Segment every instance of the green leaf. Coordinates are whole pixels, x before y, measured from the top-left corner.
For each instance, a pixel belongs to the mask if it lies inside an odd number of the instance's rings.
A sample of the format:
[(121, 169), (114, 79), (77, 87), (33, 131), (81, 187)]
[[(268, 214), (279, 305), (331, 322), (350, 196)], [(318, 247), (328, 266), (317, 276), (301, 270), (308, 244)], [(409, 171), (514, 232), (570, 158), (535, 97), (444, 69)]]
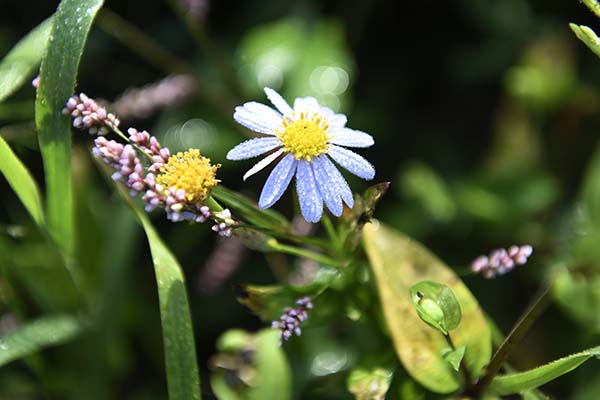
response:
[(291, 398), (291, 384), (290, 369), (279, 343), (279, 334), (277, 330), (271, 329), (264, 329), (253, 335), (240, 330), (232, 330), (225, 333), (219, 338), (217, 345), (220, 353), (213, 357), (211, 364), (214, 371), (211, 377), (211, 386), (213, 391), (220, 400), (256, 400), (271, 399), (286, 400)]
[(86, 325), (81, 319), (68, 315), (53, 315), (40, 318), (34, 321), (21, 326), (0, 339), (0, 366), (35, 353), (46, 347), (62, 344), (72, 339), (81, 333), (84, 329)]
[(242, 219), (260, 227), (267, 228), (276, 232), (280, 232), (291, 233), (291, 228), (287, 219), (280, 214), (272, 210), (260, 210), (255, 203), (249, 200), (245, 197), (228, 189), (221, 185), (217, 185), (211, 192), (212, 196), (229, 208), (239, 214)]
[(451, 289), (445, 285), (430, 281), (422, 281), (412, 286), (409, 291), (412, 300), (418, 315), (425, 322), (436, 329), (440, 330), (442, 334), (447, 335), (449, 331), (454, 329), (459, 325), (461, 318), (461, 312), (460, 305)]
[(39, 25), (18, 42), (15, 46), (4, 58), (0, 63), (0, 103), (13, 93), (20, 87), (32, 76), (34, 71), (39, 64), (49, 35), (51, 24), (51, 19), (47, 19)]
[(583, 3), (598, 17), (600, 17), (600, 2), (599, 4), (597, 0), (582, 0)]
[(434, 280), (448, 286), (454, 293), (462, 311), (462, 318), (460, 324), (451, 334), (455, 347), (466, 346), (465, 363), (473, 377), (478, 377), (491, 356), (491, 333), (481, 309), (473, 295), (455, 273), (417, 242), (375, 221), (365, 226), (363, 236), (364, 245), (374, 273), (384, 315), (397, 355), (410, 375), (421, 384), (433, 392), (448, 393), (460, 388), (462, 378), (441, 355), (442, 349), (449, 347), (444, 337), (421, 322), (414, 308), (409, 291), (410, 286), (424, 280)]
[(15, 154), (4, 139), (0, 135), (0, 172), (4, 176), (34, 220), (40, 227), (44, 226), (44, 214), (41, 196), (37, 184), (27, 169)]
[(526, 371), (499, 376), (494, 379), (488, 388), (489, 392), (500, 395), (507, 395), (521, 392), (539, 387), (573, 370), (585, 362), (592, 357), (600, 357), (600, 346), (597, 346), (568, 356), (554, 361), (539, 367)]
[(42, 154), (45, 173), (47, 193), (47, 221), (50, 234), (65, 256), (68, 264), (72, 259), (74, 246), (73, 209), (73, 198), (71, 176), (71, 131), (69, 118), (61, 112), (68, 98), (73, 94), (78, 66), (93, 19), (103, 2), (102, 0), (62, 0), (54, 17), (46, 52), (41, 64), (40, 73), (40, 86), (37, 92), (36, 107), (36, 124), (39, 134), (40, 149)]
[(466, 347), (463, 345), (455, 349), (448, 348), (443, 350), (442, 353), (443, 358), (450, 364), (455, 371), (458, 371), (460, 367), (460, 364), (464, 356)]
[(282, 400), (291, 399), (291, 375), (289, 366), (281, 348), (279, 344), (279, 331), (272, 329), (267, 329), (260, 331), (256, 337), (256, 344), (255, 363), (257, 371), (257, 378), (256, 385), (250, 389), (248, 398), (252, 400), (277, 399)]
[(393, 371), (391, 368), (381, 367), (373, 367), (369, 368), (363, 367), (354, 368), (349, 375), (347, 381), (348, 390), (354, 395), (356, 400), (384, 400), (387, 392), (388, 392), (393, 376)]
[(568, 24), (577, 37), (589, 48), (598, 56), (600, 57), (600, 40), (593, 30), (587, 26), (581, 25), (577, 25), (573, 23)]
[(146, 233), (152, 256), (157, 282), (163, 335), (169, 399), (176, 400), (201, 399), (200, 386), (191, 316), (182, 270), (174, 256), (162, 241), (155, 230), (144, 211), (133, 208)]

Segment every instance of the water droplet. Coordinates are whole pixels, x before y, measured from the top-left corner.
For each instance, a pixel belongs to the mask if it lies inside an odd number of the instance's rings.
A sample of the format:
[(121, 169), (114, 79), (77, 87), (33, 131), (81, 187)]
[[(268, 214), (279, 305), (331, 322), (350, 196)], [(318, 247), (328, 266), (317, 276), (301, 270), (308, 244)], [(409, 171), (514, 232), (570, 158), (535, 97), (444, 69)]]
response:
[(9, 348), (5, 345), (7, 344), (1, 343), (0, 344), (0, 350), (6, 350)]

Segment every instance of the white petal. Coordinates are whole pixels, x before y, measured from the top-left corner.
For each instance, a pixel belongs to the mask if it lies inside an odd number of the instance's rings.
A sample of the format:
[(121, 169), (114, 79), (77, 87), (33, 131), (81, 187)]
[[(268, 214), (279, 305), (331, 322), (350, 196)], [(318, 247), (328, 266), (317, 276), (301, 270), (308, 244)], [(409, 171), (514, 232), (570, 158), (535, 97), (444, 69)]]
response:
[(277, 164), (269, 176), (262, 190), (258, 204), (260, 209), (264, 209), (269, 207), (279, 200), (287, 188), (294, 174), (296, 165), (296, 160), (292, 154), (288, 154)]
[(337, 114), (329, 108), (324, 106), (320, 106), (319, 114), (328, 120), (329, 125), (330, 129), (337, 130), (344, 128), (345, 124), (346, 124), (347, 120), (346, 116), (342, 114)]
[(255, 102), (249, 102), (235, 108), (234, 120), (240, 124), (256, 132), (272, 135), (274, 135), (276, 129), (282, 126), (282, 119), (281, 115), (271, 108), (263, 104)]
[(339, 188), (336, 182), (332, 178), (322, 160), (327, 156), (317, 156), (312, 159), (311, 165), (317, 184), (318, 189), (326, 205), (334, 216), (338, 217), (342, 215), (343, 208), (342, 200), (339, 193)]
[(338, 192), (343, 200), (351, 209), (354, 205), (354, 198), (351, 190), (347, 182), (337, 168), (333, 163), (328, 157), (323, 155), (322, 158), (322, 164), (326, 169), (330, 177), (330, 180), (335, 183), (338, 187)]
[(312, 169), (309, 163), (305, 159), (299, 160), (296, 175), (296, 185), (301, 211), (305, 220), (309, 222), (317, 222), (321, 219), (323, 208), (323, 201), (317, 187)]
[(283, 153), (283, 149), (280, 149), (261, 160), (257, 163), (250, 169), (244, 174), (243, 179), (244, 181), (251, 176), (257, 173), (273, 162), (277, 158)]
[(255, 157), (281, 146), (281, 140), (275, 137), (263, 137), (259, 138), (255, 138), (247, 140), (239, 144), (229, 151), (225, 157), (229, 160), (241, 160)]
[(360, 148), (369, 147), (373, 145), (374, 141), (372, 136), (364, 132), (347, 128), (343, 128), (343, 129), (331, 132), (329, 135), (329, 142), (335, 144), (350, 147), (356, 147)]
[(307, 112), (310, 114), (319, 113), (320, 115), (321, 107), (316, 99), (312, 97), (301, 97), (295, 99), (294, 104), (294, 111), (297, 115), (301, 112)]
[(285, 116), (290, 116), (293, 110), (286, 101), (285, 101), (281, 95), (271, 88), (265, 87), (264, 90), (267, 97), (276, 108)]
[(329, 149), (328, 154), (334, 160), (343, 167), (358, 177), (368, 180), (374, 179), (375, 174), (375, 170), (372, 164), (361, 156), (349, 150), (334, 145)]
[(328, 118), (327, 117), (331, 132), (332, 131), (342, 130), (347, 122), (347, 119), (345, 115), (341, 114), (334, 114)]

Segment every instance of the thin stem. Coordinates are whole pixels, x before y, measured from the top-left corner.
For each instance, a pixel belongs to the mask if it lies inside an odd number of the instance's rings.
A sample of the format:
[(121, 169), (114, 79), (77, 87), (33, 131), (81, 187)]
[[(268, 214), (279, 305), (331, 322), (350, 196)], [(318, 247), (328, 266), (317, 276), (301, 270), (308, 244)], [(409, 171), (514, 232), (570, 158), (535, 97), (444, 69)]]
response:
[[(464, 377), (466, 386), (470, 385), (471, 381), (471, 376), (465, 362), (464, 357), (462, 358), (460, 362), (460, 366), (459, 367)], [(456, 346), (455, 346), (451, 337), (449, 333), (443, 335), (447, 343), (454, 352), (456, 350)]]
[(513, 327), (493, 356), (487, 369), (484, 375), (473, 389), (472, 394), (477, 395), (481, 394), (494, 378), (516, 345), (520, 342), (536, 320), (543, 312), (549, 303), (550, 297), (549, 295), (553, 280), (543, 286), (538, 292), (530, 304)]
[(193, 67), (186, 62), (167, 50), (152, 38), (147, 35), (141, 30), (107, 8), (103, 8), (97, 16), (97, 22), (100, 28), (126, 46), (148, 62), (167, 73), (186, 73), (190, 74), (194, 73)]
[(311, 259), (322, 264), (337, 268), (340, 266), (340, 262), (336, 260), (318, 253), (305, 249), (280, 243), (273, 240), (274, 243), (270, 243), (270, 247), (274, 250), (282, 252), (288, 254)]
[(127, 143), (131, 145), (142, 154), (152, 163), (154, 163), (154, 160), (151, 155), (150, 155), (145, 151), (140, 146), (135, 143), (132, 142), (130, 138), (126, 135), (117, 127), (111, 127), (112, 130), (119, 136), (124, 139)]
[(198, 95), (205, 101), (214, 107), (227, 119), (231, 119), (231, 111), (234, 105), (231, 101), (223, 97), (221, 93), (215, 90), (198, 76), (193, 66), (167, 50), (159, 43), (123, 18), (106, 8), (103, 8), (98, 15), (97, 21), (100, 28), (113, 37), (142, 58), (167, 74), (189, 74), (195, 78)]
[(332, 222), (328, 215), (324, 214), (322, 219), (322, 223), (324, 228), (331, 243), (336, 251), (337, 252), (339, 248), (339, 242), (338, 235)]
[[(320, 238), (313, 237), (307, 236), (301, 236), (290, 233), (284, 232), (250, 224), (242, 223), (236, 227), (248, 228), (256, 230), (277, 238), (291, 241), (296, 243), (314, 246), (318, 247), (323, 250), (329, 250), (330, 246), (326, 243)], [(233, 207), (230, 209), (235, 210), (235, 208)]]
[(216, 71), (220, 74), (223, 81), (234, 95), (238, 101), (245, 100), (246, 96), (243, 88), (236, 76), (236, 72), (231, 65), (225, 58), (208, 33), (204, 23), (193, 18), (183, 9), (178, 1), (170, 0), (170, 4), (176, 13), (184, 23), (189, 32), (199, 48)]

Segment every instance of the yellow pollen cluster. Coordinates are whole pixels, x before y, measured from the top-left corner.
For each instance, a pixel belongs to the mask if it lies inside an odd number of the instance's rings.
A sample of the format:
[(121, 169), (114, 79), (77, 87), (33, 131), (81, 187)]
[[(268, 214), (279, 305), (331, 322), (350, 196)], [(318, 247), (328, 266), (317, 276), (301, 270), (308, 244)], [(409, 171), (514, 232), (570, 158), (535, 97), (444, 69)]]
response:
[(329, 126), (328, 121), (316, 113), (311, 115), (306, 112), (301, 112), (298, 119), (293, 119), (283, 118), (283, 129), (276, 132), (276, 136), (282, 141), (284, 152), (292, 153), (298, 160), (303, 158), (309, 161), (314, 157), (327, 152), (328, 146), (328, 137), (327, 133)]
[(191, 149), (184, 152), (180, 152), (170, 156), (167, 163), (161, 168), (160, 173), (156, 178), (156, 182), (166, 188), (174, 188), (177, 190), (183, 189), (187, 200), (193, 204), (199, 203), (206, 199), (211, 189), (220, 182), (215, 176), (220, 164), (215, 165), (211, 165), (209, 158), (203, 157), (197, 149)]

